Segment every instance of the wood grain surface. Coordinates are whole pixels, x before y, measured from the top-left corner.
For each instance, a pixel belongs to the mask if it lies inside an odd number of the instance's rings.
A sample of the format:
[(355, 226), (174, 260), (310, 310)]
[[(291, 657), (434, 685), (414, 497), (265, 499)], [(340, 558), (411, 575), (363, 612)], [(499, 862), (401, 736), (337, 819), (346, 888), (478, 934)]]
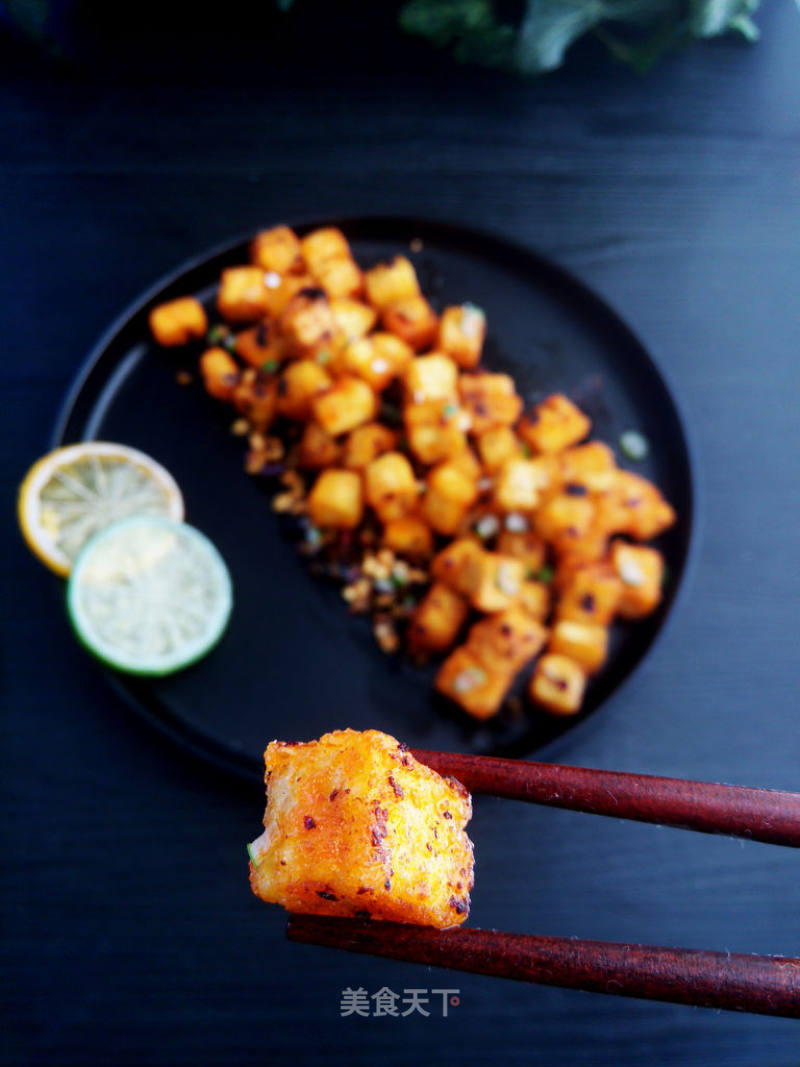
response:
[[(655, 651), (579, 737), (552, 757), (574, 765), (797, 790), (800, 748), (797, 664), (800, 581), (798, 411), (800, 231), (800, 19), (795, 4), (783, 0), (763, 5), (761, 43), (713, 42), (667, 60), (646, 79), (608, 65), (589, 46), (565, 70), (537, 83), (454, 66), (421, 48), (364, 69), (271, 54), (247, 65), (202, 63), (185, 79), (149, 76), (146, 51), (122, 71), (62, 73), (5, 43), (0, 58), (0, 180), (3, 415), (0, 472), (4, 494), (0, 757), (2, 761), (2, 1056), (13, 1064), (394, 1064), (448, 1062), (565, 1065), (796, 1065), (800, 1060), (798, 1023), (538, 987), (285, 943), (283, 915), (249, 894), (244, 843), (258, 834), (264, 798), (183, 757), (133, 717), (70, 638), (58, 584), (27, 553), (15, 528), (12, 500), (22, 473), (43, 450), (66, 388), (91, 344), (121, 308), (156, 277), (211, 245), (287, 217), (344, 213), (410, 213), (470, 223), (526, 242), (575, 271), (623, 314), (656, 357), (687, 417), (699, 474), (699, 539), (692, 573)], [(523, 932), (746, 953), (800, 955), (799, 861), (789, 850), (479, 797), (470, 830), (478, 856), (471, 925)], [(339, 1015), (343, 989), (439, 988), (458, 987), (458, 1007), (398, 1018)]]

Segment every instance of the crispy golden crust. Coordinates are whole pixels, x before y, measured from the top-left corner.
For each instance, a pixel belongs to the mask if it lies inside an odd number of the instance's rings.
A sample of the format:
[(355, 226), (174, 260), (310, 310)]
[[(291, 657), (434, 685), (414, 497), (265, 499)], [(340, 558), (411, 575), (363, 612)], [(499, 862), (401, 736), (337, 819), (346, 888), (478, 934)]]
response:
[(469, 909), (469, 893), (473, 883), (473, 848), (464, 828), (471, 816), (471, 797), (460, 782), (444, 778), (415, 760), (397, 740), (374, 729), (361, 733), (348, 729), (325, 734), (320, 740), (302, 744), (271, 742), (265, 753), (267, 800), (263, 834), (251, 844), (250, 882), (255, 895), (296, 912), (380, 919), (446, 928), (465, 922)]

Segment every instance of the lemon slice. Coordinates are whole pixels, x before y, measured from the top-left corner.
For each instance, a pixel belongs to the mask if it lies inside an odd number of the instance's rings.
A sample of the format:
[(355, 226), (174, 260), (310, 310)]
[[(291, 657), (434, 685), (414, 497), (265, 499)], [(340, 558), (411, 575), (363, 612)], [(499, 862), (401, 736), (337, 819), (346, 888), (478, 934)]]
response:
[(120, 670), (141, 675), (160, 676), (182, 669), (204, 656), (219, 640), (226, 627), (232, 607), (231, 579), (224, 561), (209, 539), (191, 526), (160, 517), (141, 516), (117, 522), (92, 537), (74, 563), (67, 587), (67, 605), (71, 623), (81, 642), (104, 663)]
[(62, 576), (69, 574), (73, 561), (91, 536), (115, 521), (134, 515), (161, 515), (177, 520), (183, 519), (184, 509), (182, 495), (174, 479), (160, 464), (142, 452), (124, 445), (91, 441), (60, 448), (42, 457), (28, 472), (19, 490), (18, 503), (19, 524), (29, 548), (51, 569)]

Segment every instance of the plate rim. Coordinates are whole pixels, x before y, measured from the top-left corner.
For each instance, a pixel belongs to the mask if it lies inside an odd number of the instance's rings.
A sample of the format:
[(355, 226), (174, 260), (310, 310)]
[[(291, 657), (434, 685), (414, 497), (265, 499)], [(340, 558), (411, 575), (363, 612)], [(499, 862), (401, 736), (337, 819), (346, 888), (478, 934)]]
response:
[[(703, 523), (697, 447), (680, 395), (673, 381), (635, 331), (610, 302), (571, 269), (519, 239), (456, 219), (377, 213), (353, 215), (332, 215), (270, 223), (271, 227), (282, 223), (301, 233), (324, 226), (335, 226), (345, 231), (354, 227), (378, 227), (406, 229), (410, 235), (415, 228), (441, 235), (462, 246), (468, 238), (528, 261), (576, 294), (634, 346), (652, 376), (659, 382), (670, 401), (683, 447), (687, 480), (684, 487), (686, 535), (679, 579), (664, 617), (642, 650), (636, 663), (590, 713), (577, 719), (568, 728), (536, 747), (529, 755), (511, 758), (546, 760), (564, 749), (567, 744), (584, 737), (590, 727), (599, 725), (595, 713), (624, 690), (655, 650), (671, 626), (695, 579)], [(86, 438), (69, 435), (70, 422), (89, 379), (111, 345), (132, 320), (157, 302), (163, 292), (193, 270), (201, 269), (210, 261), (230, 254), (253, 240), (262, 227), (215, 244), (187, 258), (150, 284), (125, 305), (99, 335), (73, 377), (60, 404), (48, 439), (51, 448)], [(112, 688), (138, 716), (152, 726), (177, 747), (201, 760), (206, 766), (252, 784), (263, 779), (249, 754), (242, 752), (240, 759), (235, 751), (182, 718), (163, 719), (135, 694), (142, 680), (122, 676), (98, 664)]]

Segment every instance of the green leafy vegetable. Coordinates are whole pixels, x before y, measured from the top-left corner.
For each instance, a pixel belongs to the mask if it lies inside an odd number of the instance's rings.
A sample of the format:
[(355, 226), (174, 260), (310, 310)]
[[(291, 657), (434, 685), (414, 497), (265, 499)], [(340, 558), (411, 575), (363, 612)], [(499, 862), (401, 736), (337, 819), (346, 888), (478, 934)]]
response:
[(593, 32), (616, 58), (642, 72), (648, 69), (667, 51), (684, 46), (694, 40), (716, 36), (733, 31), (754, 42), (759, 34), (752, 17), (761, 0), (526, 0), (517, 19), (504, 18), (500, 13), (509, 6), (489, 0), (407, 0), (400, 10), (400, 25), (406, 31), (426, 38), (437, 47), (450, 47), (458, 60), (514, 70), (523, 74), (538, 74), (561, 66), (568, 48), (583, 35)]

